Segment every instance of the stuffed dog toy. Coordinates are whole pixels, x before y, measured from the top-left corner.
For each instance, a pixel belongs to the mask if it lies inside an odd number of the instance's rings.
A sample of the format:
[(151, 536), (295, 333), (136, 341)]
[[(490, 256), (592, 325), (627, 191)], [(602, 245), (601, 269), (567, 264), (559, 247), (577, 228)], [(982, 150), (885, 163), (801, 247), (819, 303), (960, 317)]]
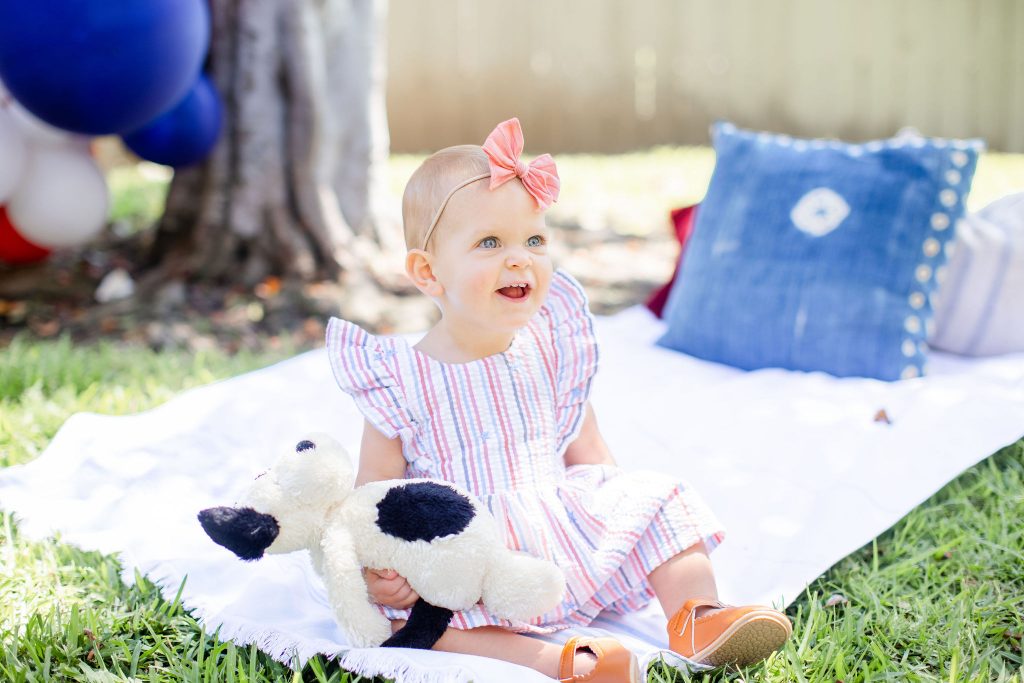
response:
[[(494, 616), (523, 622), (558, 606), (565, 589), (565, 578), (555, 564), (505, 547), (494, 519), (475, 497), (446, 482), (424, 479), (375, 481), (353, 490), (354, 470), (344, 449), (332, 437), (318, 433), (298, 442), (293, 453), (284, 454), (269, 471), (258, 476), (237, 506), (204, 509), (198, 519), (209, 537), (244, 560), (258, 560), (265, 553), (288, 553), (308, 548), (315, 570), (322, 576), (339, 626), (353, 645), (431, 648), (445, 631), (454, 611), (466, 609), (481, 601)], [(370, 601), (362, 573), (362, 567), (395, 569), (420, 596), (403, 628), (392, 634), (390, 622)]]

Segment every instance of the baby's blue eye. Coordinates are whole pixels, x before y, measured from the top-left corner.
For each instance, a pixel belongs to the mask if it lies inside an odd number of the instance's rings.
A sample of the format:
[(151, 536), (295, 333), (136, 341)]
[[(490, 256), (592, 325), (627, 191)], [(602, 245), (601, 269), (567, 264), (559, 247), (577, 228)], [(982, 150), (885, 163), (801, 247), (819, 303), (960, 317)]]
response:
[(498, 242), (497, 238), (493, 237), (487, 237), (479, 242), (479, 246), (485, 248), (490, 249), (498, 247)]
[(544, 246), (545, 242), (544, 238), (539, 235), (534, 235), (528, 239), (527, 244), (528, 247), (537, 247)]

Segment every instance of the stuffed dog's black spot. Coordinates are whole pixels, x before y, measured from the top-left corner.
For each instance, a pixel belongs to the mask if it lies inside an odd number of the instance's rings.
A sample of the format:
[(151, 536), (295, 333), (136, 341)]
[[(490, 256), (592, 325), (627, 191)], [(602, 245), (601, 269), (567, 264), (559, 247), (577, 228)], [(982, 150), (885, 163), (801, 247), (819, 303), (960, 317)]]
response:
[(279, 525), (273, 516), (257, 512), (251, 508), (217, 507), (203, 510), (198, 514), (198, 518), (205, 532), (214, 542), (228, 549), (244, 560), (256, 560), (261, 558), (266, 548), (270, 546), (279, 533)]
[(316, 448), (316, 444), (309, 440), (302, 440), (296, 445), (295, 450), (298, 454), (299, 453)]
[(432, 482), (416, 482), (416, 483), (396, 485), (377, 504), (378, 513), (377, 524), (382, 532), (408, 541), (419, 540), (431, 541), (436, 538), (461, 533), (474, 517), (474, 509), (469, 499), (446, 486)]

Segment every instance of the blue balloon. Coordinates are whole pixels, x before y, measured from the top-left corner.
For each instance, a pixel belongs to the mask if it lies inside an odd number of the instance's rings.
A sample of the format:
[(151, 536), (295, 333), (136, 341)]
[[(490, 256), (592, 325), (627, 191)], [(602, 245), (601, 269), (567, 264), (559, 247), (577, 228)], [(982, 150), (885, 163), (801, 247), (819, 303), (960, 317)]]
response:
[(18, 102), (40, 119), (56, 127), (90, 135), (111, 134), (136, 129), (179, 102), (197, 78), (210, 41), (210, 18), (206, 0), (0, 0), (0, 79)]
[(175, 167), (187, 166), (203, 160), (214, 146), (218, 138), (221, 127), (222, 109), (216, 88), (205, 75), (201, 75), (184, 99), (170, 110), (139, 129), (123, 136), (126, 145), (137, 155), (150, 161)]

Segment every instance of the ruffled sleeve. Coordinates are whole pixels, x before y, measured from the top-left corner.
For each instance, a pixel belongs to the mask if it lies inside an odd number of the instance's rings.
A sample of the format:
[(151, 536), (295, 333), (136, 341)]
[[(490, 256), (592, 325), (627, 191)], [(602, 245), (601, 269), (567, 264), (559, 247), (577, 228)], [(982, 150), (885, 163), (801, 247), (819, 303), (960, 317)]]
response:
[(389, 439), (400, 437), (407, 444), (415, 433), (415, 422), (408, 408), (400, 384), (386, 362), (387, 352), (379, 340), (355, 324), (336, 318), (331, 318), (327, 326), (326, 339), (327, 352), (334, 376), (340, 388), (353, 397), (359, 410), (372, 425)]
[(559, 269), (554, 273), (547, 301), (543, 308), (549, 323), (553, 349), (556, 404), (557, 453), (559, 458), (579, 433), (583, 421), (585, 404), (589, 397), (593, 379), (598, 367), (598, 346), (594, 330), (594, 321), (583, 286), (567, 273)]

